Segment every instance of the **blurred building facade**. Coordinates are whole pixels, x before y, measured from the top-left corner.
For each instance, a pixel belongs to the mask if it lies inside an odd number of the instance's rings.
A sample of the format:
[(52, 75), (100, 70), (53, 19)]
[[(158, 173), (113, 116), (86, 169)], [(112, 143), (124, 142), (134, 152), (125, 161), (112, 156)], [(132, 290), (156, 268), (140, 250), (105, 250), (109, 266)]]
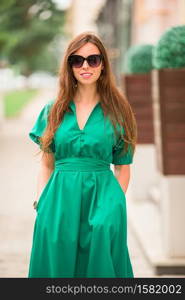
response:
[(133, 0), (132, 29), (132, 35), (131, 33), (132, 44), (148, 43), (155, 44), (158, 40), (161, 33), (171, 27), (176, 25), (185, 24), (185, 0), (154, 0), (156, 1), (148, 0)]
[(124, 68), (124, 56), (125, 52), (131, 45), (143, 43), (150, 43), (155, 44), (162, 32), (164, 32), (169, 27), (185, 23), (185, 1), (183, 0), (131, 0), (95, 0), (91, 1), (81, 0), (73, 0), (68, 11), (68, 21), (66, 27), (66, 29), (69, 34), (69, 38), (74, 36), (84, 31), (89, 30), (99, 34), (108, 50), (112, 65), (118, 84), (120, 84), (120, 74)]
[[(146, 144), (144, 145), (138, 145), (138, 158), (136, 154), (136, 163), (133, 169), (132, 196), (133, 201), (130, 209), (133, 227), (146, 255), (150, 262), (158, 273), (175, 274), (185, 274), (185, 240), (182, 238), (184, 225), (184, 215), (181, 211), (185, 211), (185, 206), (182, 201), (183, 197), (183, 188), (184, 176), (163, 176), (157, 168), (156, 159), (156, 151), (155, 144)], [(133, 0), (132, 5), (131, 40), (131, 45), (146, 44), (156, 44), (162, 34), (171, 27), (176, 26), (185, 25), (185, 0), (158, 0), (154, 1), (148, 0)], [(143, 195), (143, 202), (141, 198), (137, 202), (138, 190), (140, 195)], [(173, 186), (173, 192), (171, 192), (171, 186)], [(159, 137), (155, 133), (155, 138)], [(174, 211), (174, 202), (176, 203)]]
[(83, 32), (84, 31), (92, 31), (96, 33), (98, 32), (98, 30), (96, 22), (97, 16), (102, 7), (106, 1), (107, 0), (95, 0), (91, 1), (81, 0), (73, 0), (68, 10), (68, 14), (66, 27), (66, 31), (67, 31), (70, 38), (71, 38)]

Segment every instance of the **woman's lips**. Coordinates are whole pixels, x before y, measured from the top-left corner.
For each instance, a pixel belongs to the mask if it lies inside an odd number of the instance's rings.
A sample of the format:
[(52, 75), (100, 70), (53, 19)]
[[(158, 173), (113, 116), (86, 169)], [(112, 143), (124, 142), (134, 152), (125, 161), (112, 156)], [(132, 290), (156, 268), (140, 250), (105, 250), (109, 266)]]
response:
[(90, 78), (92, 75), (92, 73), (84, 73), (80, 74), (83, 78)]

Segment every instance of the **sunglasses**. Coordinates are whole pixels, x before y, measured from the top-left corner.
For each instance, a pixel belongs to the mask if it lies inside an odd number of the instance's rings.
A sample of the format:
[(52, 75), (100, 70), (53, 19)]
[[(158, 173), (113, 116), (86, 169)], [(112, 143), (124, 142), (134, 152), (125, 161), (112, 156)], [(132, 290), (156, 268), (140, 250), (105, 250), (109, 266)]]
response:
[(102, 60), (103, 56), (100, 54), (95, 54), (91, 55), (85, 58), (85, 57), (78, 55), (71, 55), (68, 57), (68, 61), (71, 67), (79, 68), (82, 67), (83, 64), (85, 60), (86, 60), (89, 66), (94, 68), (99, 66)]

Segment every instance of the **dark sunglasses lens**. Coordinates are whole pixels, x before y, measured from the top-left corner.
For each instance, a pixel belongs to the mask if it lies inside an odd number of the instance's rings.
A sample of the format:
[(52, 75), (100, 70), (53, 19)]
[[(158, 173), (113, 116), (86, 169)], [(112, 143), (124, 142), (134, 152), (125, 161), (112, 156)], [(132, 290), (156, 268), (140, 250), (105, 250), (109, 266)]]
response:
[(90, 56), (89, 56), (87, 60), (88, 60), (88, 64), (92, 67), (96, 67), (100, 65), (101, 60), (101, 56), (97, 55), (92, 55)]
[[(85, 59), (81, 56), (77, 55), (71, 55), (69, 58), (69, 62), (72, 67), (78, 68), (82, 67), (83, 63)], [(98, 67), (100, 65), (101, 61), (102, 60), (101, 55), (91, 55), (87, 57), (87, 61), (89, 65), (89, 66), (94, 67)]]
[(77, 56), (71, 56), (69, 59), (69, 61), (71, 65), (72, 66), (78, 68), (82, 66), (83, 62), (83, 57)]

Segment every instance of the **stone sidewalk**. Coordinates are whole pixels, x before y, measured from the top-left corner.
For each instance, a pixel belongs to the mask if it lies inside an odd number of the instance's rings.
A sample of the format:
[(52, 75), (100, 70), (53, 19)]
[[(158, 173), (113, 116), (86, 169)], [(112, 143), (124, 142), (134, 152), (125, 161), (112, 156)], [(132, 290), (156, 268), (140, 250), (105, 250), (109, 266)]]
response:
[[(38, 172), (40, 156), (35, 156), (38, 146), (29, 139), (28, 134), (33, 125), (38, 113), (45, 103), (54, 97), (54, 90), (41, 90), (39, 94), (25, 109), (19, 118), (15, 118), (12, 120), (6, 120), (0, 128), (1, 142), (1, 153), (0, 160), (2, 173), (0, 183), (1, 196), (0, 209), (0, 235), (1, 239), (0, 246), (0, 277), (9, 277), (13, 278), (18, 277), (27, 277), (28, 272), (29, 258), (31, 247), (34, 222), (36, 214), (32, 206), (36, 193), (37, 172)], [(146, 261), (140, 248), (133, 234), (128, 217), (128, 244), (135, 277), (154, 277), (153, 271)]]

